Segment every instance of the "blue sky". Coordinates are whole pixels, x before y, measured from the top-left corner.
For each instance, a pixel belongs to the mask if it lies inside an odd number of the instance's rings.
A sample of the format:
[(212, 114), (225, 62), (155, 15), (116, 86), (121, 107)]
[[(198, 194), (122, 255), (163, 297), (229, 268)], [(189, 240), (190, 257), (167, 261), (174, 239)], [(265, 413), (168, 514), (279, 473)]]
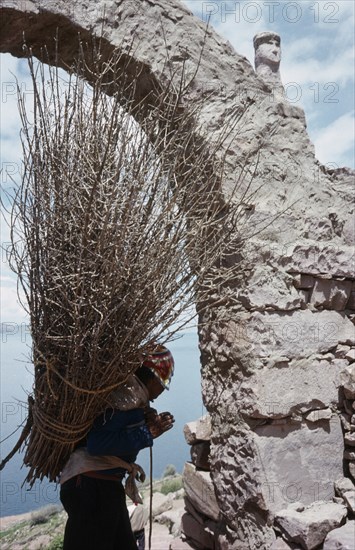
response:
[[(244, 56), (254, 65), (253, 36), (260, 31), (271, 30), (280, 33), (282, 50), (281, 75), (289, 101), (305, 109), (309, 134), (315, 145), (317, 158), (322, 162), (331, 166), (354, 166), (354, 2), (350, 0), (330, 1), (326, 0), (272, 1), (260, 0), (220, 1), (184, 0), (184, 4), (206, 22), (209, 15), (211, 23), (218, 33), (230, 42), (237, 52)], [(18, 179), (21, 169), (21, 147), (19, 138), (20, 124), (15, 87), (16, 76), (22, 91), (30, 97), (32, 88), (25, 62), (3, 53), (0, 57), (1, 97), (0, 113), (1, 137), (0, 146), (2, 187), (11, 185), (10, 175)], [(1, 273), (1, 322), (22, 322), (26, 317), (16, 297), (16, 280), (6, 264), (4, 252), (2, 252)], [(1, 227), (3, 248), (9, 240), (6, 225), (1, 221)]]

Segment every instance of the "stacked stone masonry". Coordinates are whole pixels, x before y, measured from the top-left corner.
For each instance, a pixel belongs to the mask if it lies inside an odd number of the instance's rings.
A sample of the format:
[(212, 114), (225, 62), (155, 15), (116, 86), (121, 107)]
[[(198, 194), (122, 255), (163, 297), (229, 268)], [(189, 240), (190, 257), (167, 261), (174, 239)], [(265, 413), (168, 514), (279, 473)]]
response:
[[(342, 477), (334, 483), (331, 491), (334, 495), (331, 500), (317, 500), (307, 505), (293, 500), (286, 507), (275, 512), (273, 524), (274, 539), (268, 549), (273, 550), (285, 550), (289, 549), (300, 550), (355, 550), (355, 485), (349, 477)], [(184, 427), (185, 438), (191, 449), (192, 461), (185, 464), (183, 479), (185, 494), (185, 512), (182, 517), (181, 526), (182, 540), (192, 548), (199, 550), (235, 549), (252, 550), (248, 543), (231, 545), (228, 541), (227, 533), (217, 501), (209, 469), (209, 458), (211, 430), (210, 416), (205, 416), (194, 422), (189, 423)], [(341, 377), (348, 392), (355, 391), (355, 370), (348, 368), (342, 373)], [(331, 409), (318, 409), (316, 415), (308, 414), (308, 422), (329, 421), (332, 415)]]
[(186, 423), (184, 430), (186, 442), (190, 445), (191, 461), (185, 464), (183, 475), (183, 481), (185, 492), (185, 512), (182, 517), (181, 524), (182, 537), (194, 548), (198, 550), (213, 550), (220, 547), (220, 540), (223, 530), (223, 524), (220, 520), (220, 511), (215, 494), (213, 482), (211, 477), (209, 460), (211, 432), (211, 418), (207, 415), (194, 422)]
[(310, 305), (317, 309), (328, 309), (338, 311), (350, 310), (348, 312), (355, 311), (355, 283), (352, 279), (340, 278), (332, 278), (323, 276), (314, 276), (306, 274), (296, 274), (294, 277), (294, 287), (298, 290), (301, 297), (302, 303)]

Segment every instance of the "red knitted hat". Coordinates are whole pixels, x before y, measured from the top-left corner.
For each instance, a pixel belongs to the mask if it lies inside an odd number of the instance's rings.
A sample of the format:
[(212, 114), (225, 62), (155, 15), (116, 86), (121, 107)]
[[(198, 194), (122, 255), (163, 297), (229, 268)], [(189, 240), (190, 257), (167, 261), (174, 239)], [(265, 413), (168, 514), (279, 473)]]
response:
[(173, 357), (171, 353), (164, 345), (158, 345), (147, 352), (144, 359), (142, 364), (146, 367), (150, 369), (157, 377), (165, 389), (169, 389), (170, 382), (174, 372), (174, 361)]

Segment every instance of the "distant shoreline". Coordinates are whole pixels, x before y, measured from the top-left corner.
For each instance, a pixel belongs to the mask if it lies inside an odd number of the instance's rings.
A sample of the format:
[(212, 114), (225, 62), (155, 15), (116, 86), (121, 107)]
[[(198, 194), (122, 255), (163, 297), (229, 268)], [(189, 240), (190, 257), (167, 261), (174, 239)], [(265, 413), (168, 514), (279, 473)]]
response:
[(15, 515), (0, 517), (0, 532), (4, 531), (17, 524), (17, 523), (21, 523), (27, 521), (29, 521), (33, 512), (25, 512), (27, 513), (22, 513)]

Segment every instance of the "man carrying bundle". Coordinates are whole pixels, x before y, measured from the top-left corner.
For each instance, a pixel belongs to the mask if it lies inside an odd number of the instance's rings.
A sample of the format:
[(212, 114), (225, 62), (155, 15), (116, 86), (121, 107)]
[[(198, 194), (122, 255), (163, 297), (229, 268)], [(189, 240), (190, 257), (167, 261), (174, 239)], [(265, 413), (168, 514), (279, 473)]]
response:
[(158, 414), (156, 410), (149, 407), (149, 402), (157, 398), (169, 385), (174, 369), (174, 360), (169, 350), (163, 346), (158, 346), (147, 354), (142, 364), (122, 387), (110, 394), (106, 412), (96, 419), (86, 439), (86, 446), (79, 447), (73, 452), (62, 473), (60, 498), (68, 515), (64, 539), (63, 550), (96, 550), (100, 548), (107, 550), (136, 550), (137, 546), (131, 527), (125, 499), (125, 493), (122, 483), (127, 471), (126, 492), (134, 502), (141, 502), (134, 480), (140, 473), (140, 480), (144, 481), (144, 473), (140, 467), (134, 463), (138, 453), (141, 449), (152, 446), (154, 439), (173, 427), (174, 419), (169, 412)]

